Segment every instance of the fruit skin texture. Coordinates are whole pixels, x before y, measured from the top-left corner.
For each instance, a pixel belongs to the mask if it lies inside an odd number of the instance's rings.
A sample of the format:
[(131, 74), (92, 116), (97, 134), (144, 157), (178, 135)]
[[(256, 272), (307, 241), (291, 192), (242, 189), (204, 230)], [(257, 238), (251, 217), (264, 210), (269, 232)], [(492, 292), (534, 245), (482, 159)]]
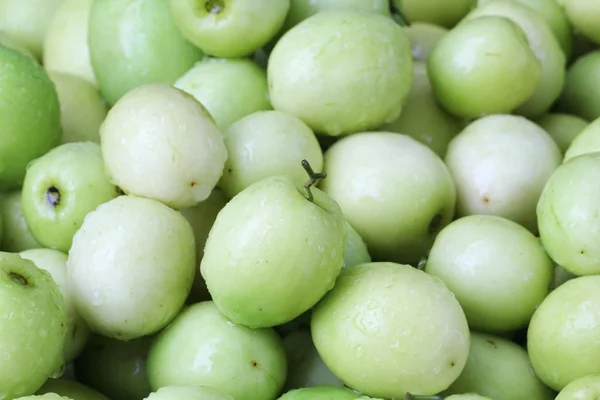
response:
[(0, 314), (0, 323), (3, 328), (0, 334), (0, 350), (3, 355), (0, 365), (0, 392), (7, 398), (14, 398), (35, 392), (53, 374), (59, 371), (63, 363), (63, 347), (67, 330), (67, 313), (59, 287), (47, 271), (37, 268), (33, 262), (22, 258), (16, 254), (0, 252), (0, 303), (2, 307)]
[(207, 54), (214, 56), (231, 58), (248, 56), (268, 42), (282, 26), (290, 6), (290, 0), (250, 0), (220, 1), (218, 5), (211, 5), (212, 1), (202, 0), (169, 0), (174, 20), (182, 33), (188, 40)]
[(572, 159), (560, 166), (552, 176), (546, 185), (537, 206), (537, 212), (540, 235), (541, 240), (546, 250), (553, 260), (568, 271), (577, 275), (594, 275), (600, 273), (600, 248), (597, 243), (600, 239), (598, 228), (600, 224), (599, 206), (600, 202), (600, 187), (598, 183), (600, 176), (600, 153), (589, 153)]
[(598, 21), (600, 18), (600, 5), (593, 1), (577, 0), (562, 0), (561, 3), (569, 20), (573, 26), (573, 28), (597, 44), (600, 44), (600, 28), (598, 25)]
[(349, 267), (372, 261), (367, 246), (362, 238), (350, 224), (346, 220), (347, 236), (347, 243), (344, 258), (344, 267)]
[(484, 18), (472, 20), (462, 23), (442, 37), (430, 55), (428, 62), (428, 73), (434, 93), (443, 107), (456, 116), (471, 119), (490, 114), (510, 112), (524, 103), (533, 93), (540, 79), (542, 71), (540, 64), (530, 47), (524, 34), (516, 24), (506, 18), (495, 16), (489, 16)]
[(597, 289), (600, 282), (600, 276), (587, 276), (573, 279), (566, 282), (550, 293), (534, 314), (527, 333), (527, 349), (534, 371), (545, 384), (556, 391), (560, 391), (567, 385), (577, 379), (589, 375), (600, 373), (600, 368), (597, 361), (600, 356), (600, 318), (600, 295)]
[(75, 381), (63, 379), (50, 379), (35, 393), (38, 395), (54, 393), (67, 397), (71, 397), (75, 400), (110, 400), (105, 396), (98, 392)]
[(218, 390), (208, 386), (165, 386), (167, 387), (162, 387), (155, 392), (150, 394), (145, 400), (235, 400), (232, 396), (227, 395)]
[(464, 313), (454, 296), (440, 280), (410, 266), (384, 262), (366, 264), (344, 269), (340, 275), (335, 286), (313, 310), (311, 329), (314, 343), (325, 364), (348, 386), (369, 396), (385, 398), (402, 397), (406, 392), (432, 395), (446, 389), (459, 375), (467, 360), (470, 334)]
[(345, 222), (338, 205), (319, 189), (313, 187), (314, 202), (309, 201), (301, 190), (288, 177), (274, 176), (262, 180), (248, 187), (228, 203), (218, 215), (207, 240), (200, 270), (215, 303), (221, 312), (235, 323), (255, 328), (276, 326), (292, 320), (314, 306), (334, 285), (337, 277), (343, 267), (347, 236)]
[(563, 163), (571, 159), (580, 155), (592, 153), (600, 151), (600, 118), (598, 118), (585, 127), (575, 138), (567, 150), (563, 159)]
[(403, 31), (392, 19), (372, 12), (345, 10), (332, 10), (321, 12), (306, 19), (288, 31), (276, 44), (270, 56), (267, 72), (271, 102), (275, 109), (296, 115), (311, 127), (315, 132), (333, 136), (375, 128), (398, 117), (407, 98), (412, 78), (412, 59), (410, 44)]
[(473, 8), (477, 5), (477, 0), (450, 0), (440, 4), (437, 0), (393, 0), (394, 5), (399, 9), (410, 22), (426, 22), (438, 25), (449, 29), (453, 27)]
[[(235, 400), (252, 400), (273, 399), (280, 391), (285, 381), (287, 371), (285, 353), (280, 337), (270, 328), (255, 330), (235, 324), (222, 315), (211, 300), (186, 307), (176, 318), (156, 339), (149, 352), (147, 366), (148, 375), (151, 386), (155, 391), (161, 387), (173, 385), (203, 385), (210, 386), (232, 396)], [(211, 368), (198, 368), (196, 363), (201, 360)]]
[(180, 310), (190, 290), (194, 277), (196, 265), (194, 234), (189, 224), (181, 214), (154, 200), (131, 196), (120, 196), (100, 206), (88, 215), (74, 237), (68, 260), (68, 276), (76, 307), (92, 331), (117, 339), (128, 340), (155, 333), (169, 323)]
[(562, 153), (550, 135), (537, 125), (522, 117), (511, 115), (492, 115), (480, 119), (470, 124), (450, 142), (445, 159), (446, 164), (456, 184), (458, 195), (457, 212), (459, 216), (478, 214), (496, 215), (517, 222), (535, 233), (538, 227), (535, 210), (545, 184), (562, 161)]
[(2, 240), (0, 244), (0, 249), (4, 251), (16, 253), (25, 250), (43, 247), (33, 236), (29, 228), (23, 215), (21, 200), (21, 188), (7, 193), (0, 195), (0, 213), (2, 225)]
[(432, 150), (408, 136), (389, 132), (366, 132), (349, 136), (338, 141), (325, 152), (325, 171), (328, 175), (319, 186), (340, 205), (345, 217), (364, 240), (374, 260), (390, 260), (398, 262), (416, 264), (430, 248), (437, 233), (453, 219), (456, 201), (456, 193), (453, 181), (444, 163)]
[(567, 152), (574, 139), (589, 125), (589, 121), (583, 119), (574, 115), (561, 113), (549, 113), (534, 121), (551, 135), (563, 153)]
[(155, 83), (172, 84), (198, 61), (202, 58), (203, 54), (183, 37), (174, 23), (169, 7), (168, 0), (95, 0), (90, 11), (88, 33), (88, 40), (92, 65), (101, 93), (110, 105), (114, 105), (120, 97), (138, 86)]
[(571, 113), (587, 120), (592, 121), (600, 117), (600, 85), (597, 84), (600, 82), (600, 50), (595, 50), (587, 53), (578, 58), (570, 67), (567, 72), (565, 84), (563, 92), (558, 102), (558, 106), (561, 111)]
[(91, 142), (70, 143), (59, 146), (29, 164), (22, 191), (22, 204), (24, 217), (35, 238), (45, 247), (56, 249), (66, 253), (71, 247), (73, 237), (82, 224), (86, 215), (102, 204), (118, 196), (118, 190), (109, 180), (104, 171), (104, 163), (99, 145)]
[(574, 380), (561, 390), (555, 400), (592, 399), (600, 397), (600, 375), (595, 375), (590, 375)]
[(347, 388), (328, 386), (324, 385), (322, 386), (318, 386), (308, 387), (291, 390), (282, 395), (278, 400), (351, 400), (360, 399), (361, 395)]
[(22, 184), (28, 162), (41, 156), (60, 143), (61, 134), (60, 105), (54, 85), (45, 71), (40, 65), (29, 57), (17, 51), (0, 46), (0, 74), (3, 78), (0, 82), (0, 118), (3, 127), (0, 136), (0, 189), (4, 190), (17, 188)]
[(209, 196), (221, 176), (227, 155), (227, 151), (221, 133), (204, 107), (190, 95), (178, 89), (162, 84), (153, 84), (140, 87), (126, 94), (109, 112), (100, 129), (101, 146), (107, 173), (113, 182), (126, 193), (158, 200), (175, 209), (192, 207)]

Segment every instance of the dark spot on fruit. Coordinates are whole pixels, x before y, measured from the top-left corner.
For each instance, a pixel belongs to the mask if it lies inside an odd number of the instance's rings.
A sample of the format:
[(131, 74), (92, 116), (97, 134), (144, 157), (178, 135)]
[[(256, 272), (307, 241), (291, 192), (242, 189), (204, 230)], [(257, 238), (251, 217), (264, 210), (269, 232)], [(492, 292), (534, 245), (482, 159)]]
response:
[(227, 169), (228, 173), (232, 173), (232, 169), (230, 168)]
[(487, 340), (485, 341), (494, 347), (494, 348), (498, 348), (497, 344), (493, 341), (491, 340)]
[(429, 225), (428, 230), (429, 234), (437, 234), (441, 227), (442, 227), (443, 217), (441, 213), (437, 213), (432, 219)]
[(490, 202), (490, 200), (488, 196), (483, 196), (482, 201), (484, 202), (482, 203), (489, 204)]
[(46, 191), (46, 200), (51, 206), (56, 207), (60, 204), (61, 197), (60, 192), (55, 186), (50, 186)]
[(222, 12), (225, 7), (223, 0), (206, 0), (205, 3), (205, 10), (209, 12), (215, 14)]
[(258, 365), (257, 361), (253, 360), (251, 362), (251, 366), (253, 367), (257, 367)]
[(191, 182), (190, 182), (189, 186), (192, 187), (196, 186), (198, 184), (194, 181), (193, 181)]
[(581, 255), (585, 254), (585, 252), (582, 248), (582, 250), (580, 250), (580, 254), (583, 254)]
[(28, 280), (22, 275), (14, 272), (9, 272), (8, 274), (11, 279), (16, 283), (22, 286), (28, 286), (29, 284)]
[(451, 367), (454, 367), (456, 365), (454, 361), (451, 361), (450, 364)]

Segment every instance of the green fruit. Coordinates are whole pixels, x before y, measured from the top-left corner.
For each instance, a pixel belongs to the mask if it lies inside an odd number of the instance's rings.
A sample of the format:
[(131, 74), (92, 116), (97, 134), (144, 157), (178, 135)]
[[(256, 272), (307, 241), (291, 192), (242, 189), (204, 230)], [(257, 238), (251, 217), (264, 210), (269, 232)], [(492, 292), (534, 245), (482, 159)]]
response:
[(232, 125), (224, 132), (224, 140), (228, 155), (219, 186), (230, 199), (246, 188), (264, 178), (276, 175), (289, 177), (296, 186), (301, 186), (307, 181), (307, 175), (301, 164), (303, 159), (307, 160), (315, 171), (320, 171), (323, 167), (323, 154), (318, 141), (312, 130), (296, 116), (284, 112), (271, 110), (255, 112), (243, 118)]
[(476, 6), (478, 0), (447, 0), (441, 3), (436, 0), (393, 0), (393, 4), (397, 7), (410, 22), (426, 22), (448, 28), (452, 28), (472, 9)]
[(573, 115), (560, 113), (548, 113), (534, 121), (550, 134), (558, 145), (562, 152), (565, 153), (577, 135), (585, 129), (589, 124), (589, 122), (579, 117)]
[(43, 64), (46, 69), (76, 76), (95, 86), (97, 82), (91, 63), (88, 39), (88, 27), (90, 11), (94, 0), (62, 0), (55, 13), (49, 25), (44, 38)]
[[(515, 2), (500, 0), (492, 0), (473, 10), (464, 20), (469, 21), (483, 17), (495, 16), (508, 18), (516, 24), (525, 35), (528, 43), (539, 62), (541, 66), (541, 76), (535, 80), (535, 90), (529, 98), (514, 111), (518, 114), (530, 118), (537, 117), (547, 112), (561, 94), (564, 86), (566, 70), (566, 57), (556, 38), (544, 20), (528, 7)], [(525, 81), (515, 81), (519, 85), (524, 85)]]
[(574, 139), (565, 153), (563, 162), (566, 162), (571, 159), (580, 155), (592, 153), (600, 151), (600, 117), (590, 123), (583, 129), (580, 132)]
[(214, 303), (209, 301), (195, 304), (184, 309), (166, 329), (157, 337), (150, 350), (147, 363), (148, 378), (153, 389), (174, 385), (204, 385), (213, 387), (238, 400), (258, 400), (275, 398), (283, 386), (286, 376), (286, 364), (285, 351), (278, 335), (271, 329), (252, 329), (233, 323), (220, 313)]
[(100, 143), (99, 131), (100, 127), (108, 112), (108, 108), (97, 89), (94, 85), (83, 79), (74, 75), (53, 71), (49, 71), (49, 76), (55, 85), (61, 109), (62, 143), (90, 141)]
[(442, 37), (430, 55), (428, 62), (428, 72), (433, 90), (438, 100), (445, 109), (457, 116), (470, 119), (477, 118), (483, 115), (510, 112), (523, 104), (533, 93), (541, 78), (542, 69), (520, 28), (508, 19), (500, 16), (489, 16), (485, 18), (472, 19), (459, 25)]
[(362, 265), (344, 269), (337, 281), (336, 285), (314, 309), (311, 324), (313, 341), (325, 364), (347, 385), (369, 396), (386, 398), (401, 397), (407, 392), (431, 395), (446, 389), (459, 375), (467, 361), (470, 334), (465, 315), (455, 297), (440, 280), (410, 266), (391, 263), (382, 262)]
[(235, 323), (255, 328), (276, 326), (292, 320), (314, 306), (333, 286), (343, 266), (346, 243), (346, 225), (338, 205), (319, 189), (312, 189), (313, 201), (309, 200), (304, 192), (287, 177), (273, 176), (262, 180), (248, 187), (229, 202), (219, 213), (208, 238), (200, 268), (213, 300), (221, 312)]
[[(54, 85), (43, 68), (35, 61), (20, 52), (0, 46), (0, 108), (0, 118), (3, 127), (0, 136), (0, 189), (11, 189), (19, 187), (23, 181), (27, 165), (31, 161), (41, 156), (54, 147), (59, 144), (61, 136), (61, 120), (59, 100)], [(0, 15), (2, 15), (1, 8), (3, 3), (0, 3)]]
[(75, 304), (80, 314), (94, 332), (117, 339), (128, 340), (155, 333), (167, 325), (181, 309), (190, 291), (196, 270), (195, 243), (192, 228), (182, 215), (157, 201), (133, 196), (120, 196), (99, 206), (96, 210), (89, 213), (74, 237), (68, 260), (69, 278)]
[(556, 400), (592, 400), (597, 399), (600, 395), (600, 375), (590, 375), (575, 380), (570, 383), (560, 392), (556, 398)]
[(69, 397), (60, 396), (60, 395), (53, 393), (49, 393), (45, 394), (39, 395), (34, 395), (22, 397), (20, 397), (14, 400), (76, 400)]
[(268, 97), (268, 89), (266, 72), (253, 61), (246, 59), (209, 59), (198, 63), (175, 82), (174, 86), (187, 92), (195, 97), (207, 110), (213, 118), (217, 126), (222, 130), (244, 117), (254, 112), (262, 110), (269, 110), (271, 106)]
[(445, 400), (495, 400), (488, 397), (483, 396), (476, 394), (470, 393), (468, 394), (463, 394), (453, 395), (445, 398)]
[(291, 390), (281, 396), (276, 400), (350, 400), (361, 399), (361, 395), (347, 388), (335, 387), (323, 385), (314, 387), (302, 388)]
[(0, 219), (2, 223), (0, 249), (7, 252), (12, 252), (16, 253), (25, 250), (38, 248), (42, 247), (33, 236), (28, 226), (23, 213), (21, 201), (21, 190), (19, 189), (0, 195)]
[(516, 222), (537, 233), (537, 223), (535, 209), (545, 184), (562, 161), (561, 151), (550, 135), (537, 125), (523, 117), (511, 115), (492, 115), (477, 120), (469, 125), (450, 142), (445, 160), (446, 164), (456, 183), (458, 194), (457, 214), (461, 216), (480, 214), (496, 215)]
[(328, 177), (321, 182), (321, 188), (339, 204), (345, 217), (365, 242), (373, 259), (417, 264), (423, 255), (429, 250), (437, 233), (453, 219), (456, 199), (455, 185), (444, 163), (432, 150), (408, 136), (389, 132), (367, 132), (349, 136), (338, 141), (325, 152), (325, 171)]
[(0, 45), (9, 48), (16, 50), (31, 58), (35, 61), (38, 62), (37, 58), (33, 54), (25, 45), (13, 39), (13, 37), (5, 32), (0, 31)]
[(237, 0), (233, 1), (225, 0), (169, 0), (174, 20), (182, 33), (188, 40), (207, 54), (214, 56), (231, 58), (248, 56), (268, 42), (282, 26), (290, 6), (290, 0)]
[(537, 206), (537, 212), (540, 237), (547, 252), (554, 261), (568, 271), (576, 275), (594, 275), (600, 273), (600, 232), (598, 228), (600, 224), (600, 186), (598, 182), (600, 178), (600, 153), (590, 153), (574, 158), (560, 166), (552, 176), (546, 185)]
[(593, 41), (597, 44), (600, 44), (600, 28), (598, 25), (598, 20), (600, 17), (600, 5), (592, 1), (592, 2), (584, 0), (561, 0), (561, 4), (566, 14), (574, 29)]
[(597, 289), (600, 284), (600, 276), (587, 276), (573, 279), (565, 283), (550, 293), (534, 314), (528, 329), (527, 342), (527, 349), (534, 371), (545, 384), (556, 391), (560, 391), (576, 379), (590, 375), (600, 373), (600, 367), (597, 362), (600, 352), (600, 322), (596, 317), (600, 312), (600, 295)]
[(372, 261), (367, 246), (362, 238), (350, 224), (346, 220), (347, 236), (347, 243), (344, 255), (344, 267), (351, 267), (355, 265), (358, 265)]
[(49, 272), (61, 291), (67, 313), (67, 334), (65, 338), (64, 351), (64, 359), (67, 363), (73, 361), (82, 351), (89, 337), (89, 329), (75, 308), (72, 296), (71, 290), (68, 285), (67, 267), (66, 264), (68, 258), (67, 255), (57, 250), (41, 248), (26, 250), (18, 254), (23, 258), (33, 261), (37, 267)]
[(570, 113), (587, 120), (592, 121), (600, 117), (600, 86), (596, 85), (596, 82), (600, 82), (600, 50), (595, 50), (580, 56), (570, 67), (567, 73), (564, 89), (558, 104), (558, 108), (563, 112)]
[(448, 395), (474, 392), (494, 400), (554, 400), (554, 393), (542, 383), (532, 370), (527, 353), (522, 347), (507, 339), (497, 336), (475, 332), (472, 333), (468, 360), (461, 374), (444, 394)]
[(444, 157), (450, 140), (464, 128), (464, 122), (451, 115), (441, 107), (432, 90), (428, 75), (426, 62), (416, 61), (414, 65), (412, 84), (407, 102), (399, 118), (392, 122), (384, 125), (378, 129), (384, 131), (395, 132), (407, 135), (426, 145), (440, 157)]
[(35, 392), (48, 378), (57, 374), (64, 363), (63, 356), (63, 348), (67, 331), (67, 313), (60, 289), (48, 272), (37, 268), (33, 262), (22, 258), (18, 254), (0, 253), (0, 302), (2, 309), (0, 313), (0, 339), (3, 354), (0, 361), (0, 392), (5, 398), (10, 399)]
[(208, 386), (165, 386), (152, 393), (143, 400), (235, 400), (232, 396), (225, 394), (221, 391)]
[(94, 335), (90, 339), (82, 354), (75, 361), (75, 373), (77, 380), (104, 394), (112, 400), (128, 400), (145, 398), (151, 391), (146, 372), (146, 362), (148, 349), (155, 339), (151, 336), (145, 336), (134, 340), (124, 341), (112, 339), (98, 335)]
[(141, 2), (137, 0), (95, 0), (90, 11), (88, 38), (91, 62), (101, 93), (110, 105), (114, 105), (118, 99), (131, 90), (144, 84), (157, 83), (172, 84), (198, 61), (202, 58), (202, 52), (196, 48), (183, 37), (176, 26), (170, 11), (168, 0), (145, 0)]
[(319, 12), (333, 10), (346, 10), (369, 11), (390, 17), (391, 14), (388, 0), (291, 0), (289, 10), (282, 31), (286, 31), (306, 19)]
[(102, 204), (118, 196), (117, 188), (110, 182), (105, 172), (100, 146), (90, 141), (80, 143), (68, 143), (57, 147), (31, 163), (28, 167), (22, 191), (22, 202), (23, 214), (34, 237), (45, 247), (57, 249), (66, 253), (71, 247), (73, 237), (82, 224), (86, 215)]
[(227, 152), (221, 133), (208, 112), (195, 98), (183, 91), (168, 85), (143, 85), (124, 95), (109, 112), (100, 129), (101, 146), (107, 172), (112, 181), (126, 193), (158, 200), (175, 209), (189, 208), (206, 199), (215, 187), (223, 172)]
[(270, 56), (267, 72), (271, 102), (275, 109), (296, 115), (318, 133), (333, 136), (375, 128), (398, 117), (406, 100), (410, 88), (412, 64), (410, 44), (401, 27), (390, 18), (373, 12), (342, 10), (329, 10), (313, 15), (289, 30), (277, 43)]
[(75, 400), (109, 400), (107, 397), (100, 393), (75, 381), (58, 379), (49, 379), (36, 393), (37, 395), (55, 393), (59, 395), (71, 398)]
[(440, 40), (448, 34), (448, 29), (442, 27), (437, 25), (426, 23), (420, 23), (418, 22), (404, 27), (404, 31), (411, 44), (411, 51), (414, 59), (417, 61), (427, 62), (431, 53)]

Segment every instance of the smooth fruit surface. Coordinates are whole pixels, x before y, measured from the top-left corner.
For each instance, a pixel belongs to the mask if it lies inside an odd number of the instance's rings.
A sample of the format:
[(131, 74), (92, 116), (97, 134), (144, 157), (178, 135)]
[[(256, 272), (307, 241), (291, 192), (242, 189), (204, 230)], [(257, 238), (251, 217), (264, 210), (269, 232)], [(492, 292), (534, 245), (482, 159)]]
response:
[(563, 162), (565, 162), (573, 158), (583, 154), (598, 152), (600, 151), (600, 117), (585, 126), (573, 140), (571, 144), (566, 151)]
[(595, 82), (600, 82), (600, 50), (591, 51), (580, 57), (569, 67), (566, 78), (564, 90), (558, 103), (558, 108), (564, 112), (571, 113), (587, 120), (592, 121), (600, 117), (600, 90)]
[(346, 220), (347, 236), (347, 243), (344, 255), (344, 267), (350, 267), (356, 265), (358, 265), (372, 261), (366, 244), (362, 238), (350, 224)]
[(473, 8), (477, 5), (477, 0), (449, 0), (442, 3), (435, 0), (393, 0), (392, 2), (404, 15), (410, 22), (428, 22), (448, 28), (452, 28)]
[(569, 20), (575, 29), (597, 44), (600, 43), (600, 28), (597, 22), (600, 17), (600, 5), (595, 2), (593, 2), (582, 0), (561, 0), (561, 3)]
[(556, 398), (556, 400), (571, 400), (575, 399), (588, 400), (592, 400), (600, 396), (600, 375), (589, 375), (575, 380), (570, 383), (564, 388), (560, 392)]
[(417, 61), (427, 62), (431, 53), (440, 40), (448, 33), (448, 29), (444, 28), (440, 26), (428, 23), (420, 23), (418, 22), (404, 27), (404, 31), (411, 44), (411, 51), (414, 59)]
[(75, 381), (63, 379), (50, 379), (35, 393), (38, 395), (54, 393), (63, 396), (71, 398), (75, 400), (108, 400), (108, 398), (102, 394)]
[(574, 115), (561, 113), (548, 113), (534, 121), (551, 135), (563, 153), (567, 151), (574, 139), (589, 125), (588, 121)]
[(197, 385), (191, 386), (168, 386), (162, 387), (155, 392), (151, 393), (145, 400), (235, 400), (232, 396), (228, 395), (217, 389), (207, 386)]
[(321, 386), (308, 387), (291, 390), (282, 395), (278, 400), (351, 400), (360, 399), (361, 395), (347, 388), (334, 387), (325, 385), (319, 385)]
[(2, 224), (2, 240), (0, 244), (0, 248), (4, 251), (11, 252), (19, 252), (25, 250), (43, 247), (34, 237), (28, 226), (23, 213), (21, 198), (21, 190), (17, 189), (7, 193), (0, 195), (0, 213)]

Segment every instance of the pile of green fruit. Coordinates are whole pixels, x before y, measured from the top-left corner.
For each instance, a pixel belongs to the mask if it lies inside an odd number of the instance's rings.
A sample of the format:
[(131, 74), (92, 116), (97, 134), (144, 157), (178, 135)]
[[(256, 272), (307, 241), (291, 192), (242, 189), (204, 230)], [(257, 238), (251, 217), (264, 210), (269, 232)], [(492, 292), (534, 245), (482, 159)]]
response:
[(0, 400), (596, 400), (600, 398), (600, 0), (0, 0)]

